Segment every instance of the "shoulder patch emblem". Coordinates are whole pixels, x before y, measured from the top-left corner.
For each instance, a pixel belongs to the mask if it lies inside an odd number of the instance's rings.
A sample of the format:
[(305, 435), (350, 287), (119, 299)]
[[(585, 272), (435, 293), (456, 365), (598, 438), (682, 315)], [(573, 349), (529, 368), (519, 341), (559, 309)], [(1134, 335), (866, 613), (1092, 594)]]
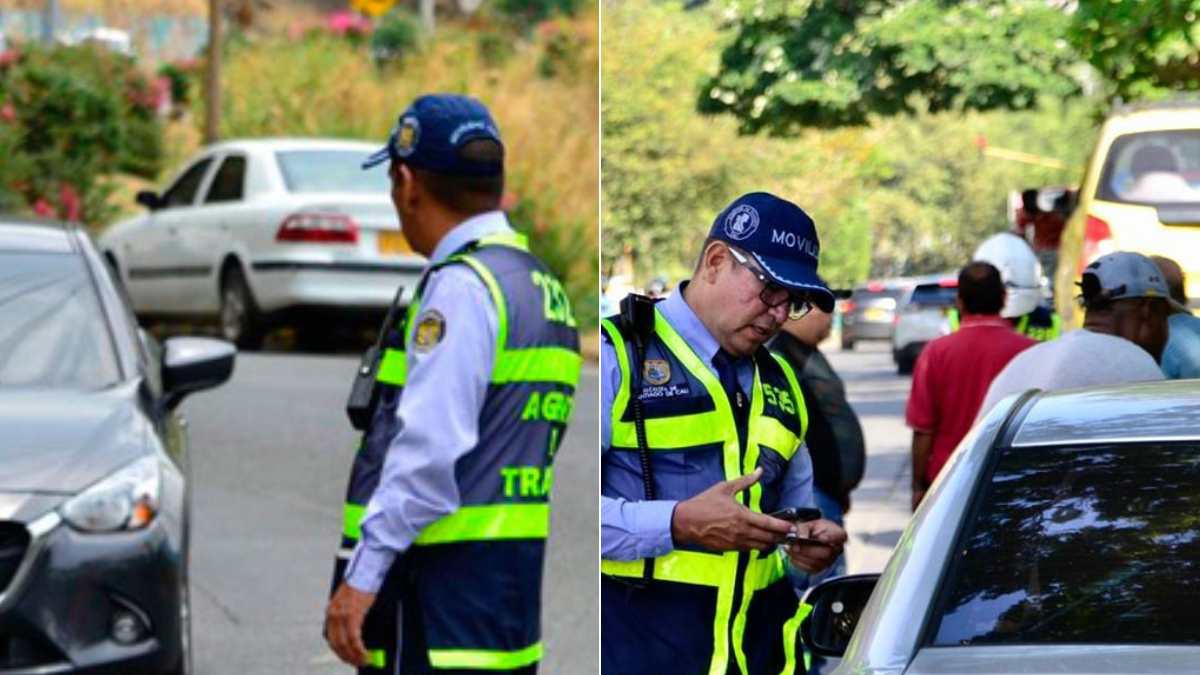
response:
[(669, 381), (671, 375), (670, 366), (668, 362), (664, 360), (657, 360), (649, 359), (644, 362), (643, 376), (644, 380), (649, 384), (657, 386), (665, 384)]
[(446, 323), (443, 315), (435, 309), (430, 309), (421, 312), (417, 318), (417, 325), (412, 338), (414, 351), (422, 353), (429, 352), (443, 339), (446, 329)]

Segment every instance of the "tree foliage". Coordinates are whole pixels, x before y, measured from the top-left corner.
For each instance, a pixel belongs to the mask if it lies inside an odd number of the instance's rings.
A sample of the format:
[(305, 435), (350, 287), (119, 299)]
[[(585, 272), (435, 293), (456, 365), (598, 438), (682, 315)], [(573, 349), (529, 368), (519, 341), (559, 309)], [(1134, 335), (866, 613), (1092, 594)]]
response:
[[(799, 128), (789, 135), (738, 135), (738, 122), (730, 116), (704, 116), (694, 109), (694, 87), (716, 63), (720, 16), (709, 6), (687, 11), (677, 4), (625, 2), (605, 5), (602, 111), (603, 119), (603, 269), (609, 273), (624, 250), (634, 250), (638, 282), (665, 271), (675, 278), (689, 274), (699, 247), (716, 213), (739, 193), (763, 189), (796, 202), (813, 216), (822, 242), (820, 274), (831, 285), (842, 287), (875, 276), (947, 271), (961, 266), (984, 237), (1008, 227), (1007, 198), (1010, 191), (1035, 186), (1073, 183), (1082, 167), (1094, 128), (1090, 105), (1046, 101), (1033, 110), (935, 114), (918, 99), (910, 103), (915, 114), (889, 118), (873, 117), (871, 125), (826, 129)], [(976, 141), (982, 136), (987, 144), (1060, 160), (1072, 167), (1066, 170), (1007, 161), (981, 153)]]
[(1030, 109), (1044, 96), (1061, 97), (1079, 94), (1080, 84), (1070, 75), (1078, 57), (1062, 41), (1069, 17), (1043, 0), (810, 0), (799, 2), (744, 0), (731, 4), (725, 18), (735, 35), (722, 52), (719, 72), (702, 87), (698, 104), (701, 111), (734, 113), (744, 132), (790, 133), (802, 127), (823, 128), (867, 124), (873, 115), (959, 110)]
[(1200, 6), (1199, 0), (1140, 0), (1136, 2), (1116, 2), (1097, 0), (1080, 0), (1067, 33), (1068, 41), (1100, 74), (1108, 85), (1109, 93), (1129, 99), (1157, 96), (1163, 90), (1183, 91), (1200, 89), (1200, 78), (1195, 77), (1200, 64), (1200, 26), (1197, 22)]
[(729, 120), (708, 121), (695, 114), (692, 103), (695, 84), (718, 37), (711, 17), (702, 12), (685, 13), (675, 4), (612, 3), (604, 9), (601, 109), (603, 146), (602, 165), (602, 266), (608, 270), (622, 255), (642, 255), (639, 265), (647, 275), (682, 265), (687, 256), (696, 254), (710, 221), (730, 193), (730, 168), (726, 164), (727, 150), (718, 139), (732, 137), (733, 125)]
[(918, 111), (1029, 109), (1044, 100), (1078, 96), (1084, 83), (1098, 76), (1100, 93), (1130, 98), (1157, 97), (1168, 91), (1200, 90), (1200, 23), (1200, 0), (1079, 1), (1067, 3), (1027, 0), (806, 0), (798, 3), (769, 0), (734, 0), (726, 12), (727, 26), (734, 34), (722, 53), (719, 71), (702, 85), (697, 106), (704, 112), (733, 114), (744, 132), (790, 133), (801, 127), (827, 128), (867, 124), (873, 115), (887, 116)]

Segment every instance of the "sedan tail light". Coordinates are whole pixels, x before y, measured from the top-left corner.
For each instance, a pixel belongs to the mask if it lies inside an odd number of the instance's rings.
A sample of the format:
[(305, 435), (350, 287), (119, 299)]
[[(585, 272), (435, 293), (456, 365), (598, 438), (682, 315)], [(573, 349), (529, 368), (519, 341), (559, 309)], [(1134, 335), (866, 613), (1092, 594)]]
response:
[(298, 213), (289, 216), (282, 222), (276, 235), (276, 241), (281, 242), (312, 243), (340, 243), (353, 244), (359, 241), (359, 228), (352, 218), (347, 215), (315, 213)]
[(1107, 222), (1098, 218), (1089, 215), (1086, 220), (1083, 246), (1076, 277), (1081, 276), (1086, 266), (1099, 257), (1113, 251), (1113, 243), (1111, 229)]

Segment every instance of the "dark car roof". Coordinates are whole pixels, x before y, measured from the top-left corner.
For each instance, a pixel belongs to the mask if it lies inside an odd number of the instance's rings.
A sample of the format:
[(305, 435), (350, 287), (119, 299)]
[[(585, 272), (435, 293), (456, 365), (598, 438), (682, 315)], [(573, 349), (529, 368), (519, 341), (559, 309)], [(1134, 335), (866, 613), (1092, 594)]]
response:
[(73, 225), (57, 221), (42, 220), (8, 215), (0, 215), (0, 251), (5, 251), (70, 254), (76, 252), (77, 248), (72, 235)]

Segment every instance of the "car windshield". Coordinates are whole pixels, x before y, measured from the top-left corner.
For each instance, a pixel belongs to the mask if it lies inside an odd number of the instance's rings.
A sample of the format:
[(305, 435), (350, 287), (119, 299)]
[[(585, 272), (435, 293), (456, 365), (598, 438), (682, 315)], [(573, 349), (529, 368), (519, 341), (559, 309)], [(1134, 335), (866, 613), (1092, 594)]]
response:
[(1200, 643), (1200, 634), (1194, 629), (1195, 600), (1200, 590), (1200, 445), (1151, 443), (1140, 445), (1109, 445), (1012, 449), (1002, 452), (981, 504), (955, 550), (962, 552), (952, 564), (935, 639), (938, 646), (1034, 643)]
[(95, 389), (113, 384), (120, 378), (115, 351), (95, 288), (81, 258), (73, 254), (0, 251), (0, 389), (25, 387), (38, 388)]
[(1185, 129), (1122, 135), (1114, 140), (1106, 158), (1096, 197), (1106, 201), (1156, 205), (1200, 202), (1200, 129)]
[(954, 286), (945, 286), (937, 284), (923, 284), (915, 287), (909, 305), (920, 307), (953, 307), (958, 289)]
[(297, 150), (276, 152), (279, 165), (287, 190), (294, 193), (316, 193), (337, 192), (389, 194), (390, 188), (386, 162), (369, 170), (361, 170), (361, 163), (369, 154), (356, 150)]

